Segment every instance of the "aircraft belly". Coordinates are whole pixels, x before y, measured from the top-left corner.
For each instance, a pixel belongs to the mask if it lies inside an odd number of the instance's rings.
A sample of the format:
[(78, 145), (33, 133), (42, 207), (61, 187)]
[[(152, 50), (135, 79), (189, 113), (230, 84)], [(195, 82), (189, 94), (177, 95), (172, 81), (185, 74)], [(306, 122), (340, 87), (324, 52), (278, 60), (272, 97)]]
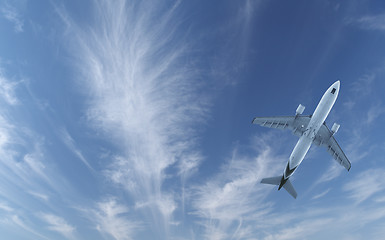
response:
[(308, 151), (312, 143), (312, 139), (307, 137), (308, 136), (302, 136), (297, 143), (292, 152), (290, 156), (289, 163), (290, 170), (296, 167), (301, 163)]
[(307, 129), (298, 141), (292, 152), (290, 156), (289, 162), (284, 172), (284, 178), (286, 179), (290, 177), (294, 173), (296, 169), (303, 160), (309, 149), (313, 141), (321, 126), (325, 120), (329, 113), (334, 103), (335, 99), (330, 97), (325, 93), (313, 114), (311, 119), (307, 127)]
[(313, 129), (313, 131), (309, 133), (309, 137), (313, 138), (326, 119), (332, 108), (336, 100), (336, 96), (331, 96), (329, 95), (327, 90), (319, 103), (316, 108), (309, 123), (309, 124), (308, 128)]
[[(272, 128), (288, 128), (292, 130), (295, 135), (300, 137), (292, 152), (282, 175), (273, 177), (261, 179), (261, 183), (268, 184), (278, 185), (278, 190), (283, 188), (296, 199), (297, 194), (289, 179), (294, 173), (303, 160), (310, 148), (310, 147), (314, 140), (317, 145), (325, 145), (325, 142), (316, 137), (318, 132), (322, 129), (321, 137), (331, 132), (326, 126), (325, 121), (333, 106), (339, 93), (340, 81), (337, 81), (329, 87), (322, 97), (313, 114), (309, 116), (299, 116), (303, 111), (299, 106), (296, 112), (296, 115), (291, 117), (272, 117), (254, 118), (253, 123)], [(344, 166), (348, 171), (350, 168), (350, 163), (334, 138), (335, 137), (330, 137), (333, 141), (327, 144), (328, 152), (332, 154), (334, 158)]]

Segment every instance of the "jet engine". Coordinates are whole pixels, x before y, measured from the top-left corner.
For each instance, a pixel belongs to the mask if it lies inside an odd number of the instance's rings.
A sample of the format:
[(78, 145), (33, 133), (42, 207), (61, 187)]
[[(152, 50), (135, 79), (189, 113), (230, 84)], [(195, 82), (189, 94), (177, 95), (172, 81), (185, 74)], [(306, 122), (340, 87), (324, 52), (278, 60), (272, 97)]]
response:
[(337, 134), (338, 128), (339, 130), (340, 125), (336, 123), (334, 123), (331, 130), (333, 136), (336, 132)]
[(298, 115), (302, 114), (305, 108), (306, 107), (300, 104), (299, 103), (299, 107), (298, 105), (296, 112), (296, 115)]

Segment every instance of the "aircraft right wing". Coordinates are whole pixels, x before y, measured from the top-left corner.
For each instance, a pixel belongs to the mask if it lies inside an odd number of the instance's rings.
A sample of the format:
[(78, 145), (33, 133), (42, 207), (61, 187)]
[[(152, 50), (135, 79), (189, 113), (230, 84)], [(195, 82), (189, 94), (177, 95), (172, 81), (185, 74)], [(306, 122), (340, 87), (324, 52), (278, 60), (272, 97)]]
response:
[(337, 142), (333, 135), (333, 134), (326, 125), (325, 122), (320, 128), (313, 142), (318, 145), (320, 145), (325, 146), (330, 154), (339, 164), (343, 166), (349, 171), (351, 167), (351, 163), (350, 162)]
[(298, 136), (302, 136), (303, 133), (306, 129), (311, 118), (311, 115), (306, 116), (302, 115), (298, 115), (296, 116), (287, 116), (265, 117), (255, 117), (252, 122), (253, 124), (257, 124), (264, 127), (274, 128), (281, 129), (288, 129), (292, 130), (294, 134)]

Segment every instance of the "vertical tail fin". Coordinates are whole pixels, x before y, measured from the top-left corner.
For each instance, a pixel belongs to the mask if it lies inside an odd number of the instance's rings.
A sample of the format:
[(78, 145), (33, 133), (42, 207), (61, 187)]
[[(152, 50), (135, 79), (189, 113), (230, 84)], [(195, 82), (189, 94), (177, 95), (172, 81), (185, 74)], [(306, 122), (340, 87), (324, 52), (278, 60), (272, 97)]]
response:
[(283, 185), (283, 189), (284, 187), (286, 191), (296, 199), (297, 195), (297, 194), (293, 186), (290, 181), (290, 179), (287, 179), (286, 183)]
[(283, 187), (290, 195), (296, 199), (297, 195), (297, 194), (294, 188), (289, 179), (287, 179), (285, 180), (282, 176), (278, 176), (278, 177), (265, 178), (261, 180), (261, 183), (266, 184), (276, 185), (280, 186), (283, 180), (284, 181), (286, 182), (283, 182)]

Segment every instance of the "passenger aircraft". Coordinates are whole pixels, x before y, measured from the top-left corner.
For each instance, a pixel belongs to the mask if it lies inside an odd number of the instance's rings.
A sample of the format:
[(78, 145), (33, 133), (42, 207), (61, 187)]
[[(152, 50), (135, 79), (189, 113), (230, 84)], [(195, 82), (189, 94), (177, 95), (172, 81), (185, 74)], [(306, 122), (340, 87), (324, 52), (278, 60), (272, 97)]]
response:
[(288, 162), (282, 176), (261, 179), (261, 183), (267, 184), (278, 185), (278, 189), (279, 191), (282, 187), (290, 194), (296, 199), (297, 194), (289, 179), (293, 174), (303, 160), (313, 142), (314, 143), (319, 146), (323, 145), (336, 161), (349, 171), (351, 167), (351, 164), (333, 136), (338, 130), (340, 125), (336, 123), (333, 124), (331, 130), (326, 126), (325, 121), (338, 96), (340, 85), (340, 81), (335, 81), (327, 90), (322, 97), (313, 114), (308, 116), (301, 115), (306, 107), (302, 105), (299, 105), (294, 116), (262, 117), (257, 117), (253, 119), (252, 123), (271, 128), (286, 129), (292, 130), (293, 134), (297, 135), (299, 139), (291, 154)]

